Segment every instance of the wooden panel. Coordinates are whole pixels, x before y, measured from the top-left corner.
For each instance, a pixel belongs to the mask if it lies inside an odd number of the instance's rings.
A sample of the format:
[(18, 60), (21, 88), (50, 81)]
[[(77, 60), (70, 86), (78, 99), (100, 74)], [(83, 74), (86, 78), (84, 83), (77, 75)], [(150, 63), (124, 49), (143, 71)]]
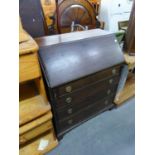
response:
[(47, 25), (48, 26), (50, 26), (53, 22), (51, 18), (50, 20), (50, 16), (53, 16), (56, 10), (56, 7), (55, 0), (41, 0), (41, 3), (43, 10)]
[(34, 81), (32, 80), (33, 81), (28, 81), (23, 83), (19, 85), (19, 101), (25, 100), (26, 99), (31, 98), (37, 95), (39, 95), (39, 93), (36, 86)]
[(39, 77), (40, 75), (40, 70), (38, 62), (37, 54), (35, 53), (31, 54), (23, 55), (21, 55), (19, 59), (19, 81), (22, 82), (34, 79)]
[(44, 85), (43, 80), (42, 78), (38, 78), (36, 79), (35, 80), (35, 81), (37, 88), (39, 92), (42, 96), (44, 98), (45, 102), (48, 102), (45, 89)]
[(21, 135), (20, 134), (19, 140), (20, 144), (23, 144), (38, 136), (47, 131), (51, 129), (52, 129), (52, 123), (50, 119), (49, 121), (45, 122), (33, 129)]
[(20, 16), (19, 19), (19, 43), (22, 42), (28, 41), (29, 39), (29, 35), (24, 32), (21, 21)]
[(100, 14), (99, 13), (99, 9), (101, 1), (102, 0), (88, 0), (93, 6), (96, 12), (96, 15)]
[(32, 120), (33, 120), (38, 117), (44, 114), (49, 111), (50, 111), (50, 105), (47, 103), (45, 103), (42, 97), (43, 96), (38, 95), (37, 96), (27, 99), (26, 99), (22, 101), (20, 101), (19, 117), (19, 124), (22, 125)]
[(114, 102), (118, 105), (120, 105), (130, 98), (134, 96), (135, 94), (135, 81), (134, 77), (131, 77), (127, 79), (124, 89), (118, 94), (116, 95), (115, 100)]
[[(24, 146), (20, 147), (19, 154), (22, 155), (42, 155), (48, 152), (54, 148), (58, 145), (58, 141), (56, 139), (54, 135), (54, 131), (52, 130), (45, 134), (40, 137), (39, 137), (30, 143)], [(43, 150), (39, 150), (39, 146), (42, 140), (45, 141), (49, 142), (48, 143), (48, 144)]]
[(134, 0), (133, 5), (129, 21), (127, 32), (125, 36), (124, 50), (129, 53), (129, 54), (134, 55), (135, 51), (135, 2)]

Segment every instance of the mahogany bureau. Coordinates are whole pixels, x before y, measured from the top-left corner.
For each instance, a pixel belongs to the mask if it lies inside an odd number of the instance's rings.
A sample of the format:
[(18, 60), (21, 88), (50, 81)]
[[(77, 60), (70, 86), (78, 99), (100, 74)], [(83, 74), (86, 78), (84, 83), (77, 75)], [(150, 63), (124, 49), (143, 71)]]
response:
[[(116, 105), (113, 103), (120, 77), (121, 69), (124, 64), (124, 57), (122, 52), (117, 42), (114, 34), (106, 33), (100, 33), (100, 35), (93, 35), (98, 33), (103, 30), (89, 30), (88, 32), (79, 32), (75, 34), (71, 33), (67, 35), (74, 37), (67, 40), (69, 41), (64, 41), (58, 42), (54, 44), (48, 42), (48, 45), (45, 44), (43, 45), (48, 38), (41, 38), (37, 39), (38, 44), (40, 41), (40, 46), (39, 55), (40, 63), (44, 77), (47, 92), (52, 108), (54, 116), (54, 123), (58, 139), (61, 139), (65, 133), (85, 121), (104, 111), (111, 109)], [(76, 40), (74, 36), (82, 35), (84, 33), (86, 37), (81, 37)], [(59, 35), (59, 39), (61, 40), (61, 35)]]

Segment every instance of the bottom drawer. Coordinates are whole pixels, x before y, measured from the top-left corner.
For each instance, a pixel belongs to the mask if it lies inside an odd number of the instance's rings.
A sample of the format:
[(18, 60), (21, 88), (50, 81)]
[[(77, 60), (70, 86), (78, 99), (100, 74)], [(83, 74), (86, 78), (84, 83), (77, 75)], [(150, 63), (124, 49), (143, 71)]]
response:
[(77, 124), (79, 124), (81, 122), (90, 118), (94, 115), (103, 111), (113, 106), (113, 101), (114, 95), (112, 95), (110, 96), (105, 98), (98, 101), (96, 101), (96, 103), (91, 106), (87, 107), (88, 108), (83, 109), (71, 117), (65, 120), (61, 121), (59, 121), (59, 132), (62, 132), (71, 128)]

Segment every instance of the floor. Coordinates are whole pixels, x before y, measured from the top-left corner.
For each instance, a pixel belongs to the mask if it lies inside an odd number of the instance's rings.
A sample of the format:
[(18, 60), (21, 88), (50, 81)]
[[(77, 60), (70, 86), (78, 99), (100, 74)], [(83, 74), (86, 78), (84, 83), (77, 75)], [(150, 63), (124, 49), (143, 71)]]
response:
[(46, 155), (134, 155), (135, 153), (135, 99), (133, 98), (129, 100), (125, 103), (125, 104), (118, 108), (111, 111), (107, 111), (84, 123), (70, 132), (66, 134), (57, 147), (51, 152)]

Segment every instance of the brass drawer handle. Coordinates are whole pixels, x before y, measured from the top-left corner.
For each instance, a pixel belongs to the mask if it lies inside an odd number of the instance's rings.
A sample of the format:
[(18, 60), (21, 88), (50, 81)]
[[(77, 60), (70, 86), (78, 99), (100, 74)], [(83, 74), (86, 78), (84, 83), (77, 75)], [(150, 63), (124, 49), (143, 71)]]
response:
[(111, 85), (113, 83), (113, 79), (110, 79), (109, 82)]
[(69, 121), (68, 119), (68, 124), (72, 124), (73, 122), (73, 120), (71, 118)]
[(116, 73), (116, 69), (112, 69), (112, 74), (115, 75)]
[(71, 103), (72, 102), (72, 98), (71, 97), (67, 97), (69, 98), (66, 98), (65, 102), (66, 100), (66, 103)]
[(71, 86), (67, 86), (65, 89), (67, 93), (70, 93), (72, 91), (72, 87)]
[(108, 95), (111, 94), (111, 90), (109, 89), (107, 92)]
[(71, 108), (67, 110), (68, 114), (72, 114), (72, 110), (73, 112), (72, 108)]

